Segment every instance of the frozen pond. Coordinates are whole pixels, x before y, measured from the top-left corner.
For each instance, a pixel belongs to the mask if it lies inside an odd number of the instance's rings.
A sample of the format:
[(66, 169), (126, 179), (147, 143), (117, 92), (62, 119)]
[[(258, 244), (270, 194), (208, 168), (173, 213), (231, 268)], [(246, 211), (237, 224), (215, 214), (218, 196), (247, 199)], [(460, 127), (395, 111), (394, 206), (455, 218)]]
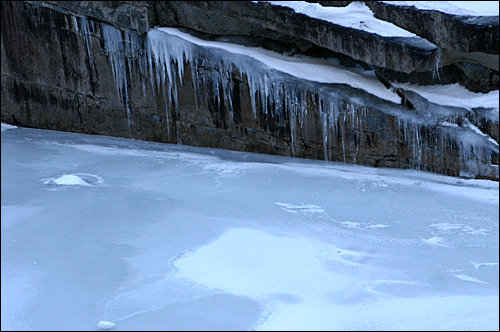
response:
[(100, 321), (115, 323), (114, 330), (499, 330), (499, 182), (480, 180), (468, 180), (415, 171), (378, 168), (150, 142), (21, 128), (1, 132), (1, 330), (98, 330)]

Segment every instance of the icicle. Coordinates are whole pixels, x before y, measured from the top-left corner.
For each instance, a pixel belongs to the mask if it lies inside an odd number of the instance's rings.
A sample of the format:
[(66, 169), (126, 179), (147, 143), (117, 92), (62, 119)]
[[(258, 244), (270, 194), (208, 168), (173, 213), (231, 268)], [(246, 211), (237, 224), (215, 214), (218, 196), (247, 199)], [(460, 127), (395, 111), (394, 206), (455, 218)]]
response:
[(433, 80), (435, 81), (437, 77), (438, 82), (440, 79), (439, 70), (441, 62), (442, 52), (441, 48), (439, 47), (438, 46), (436, 53), (435, 60), (434, 58), (435, 68), (433, 72)]
[(88, 20), (84, 17), (80, 17), (80, 30), (84, 40), (89, 58), (90, 60), (92, 59), (91, 55), (92, 45), (92, 39), (90, 33), (90, 29)]
[(328, 151), (328, 121), (327, 123), (328, 118), (327, 114), (324, 111), (322, 106), (322, 102), (320, 101), (318, 106), (318, 110), (319, 112), (322, 125), (323, 148), (324, 150), (324, 160), (327, 161), (329, 160)]
[(199, 106), (198, 95), (198, 82), (197, 78), (198, 74), (199, 73), (195, 72), (197, 67), (195, 63), (194, 62), (196, 61), (195, 58), (191, 58), (189, 62), (190, 66), (191, 77), (193, 84), (193, 88), (195, 100), (195, 104), (197, 108)]
[(112, 67), (112, 72), (114, 77), (117, 90), (120, 101), (122, 98), (122, 93), (126, 83), (126, 76), (123, 51), (123, 45), (122, 32), (116, 28), (106, 23), (102, 23), (102, 27), (104, 42), (105, 50), (110, 60)]
[[(118, 99), (124, 102), (127, 111), (127, 115), (129, 134), (131, 137), (130, 111), (128, 93), (127, 75), (125, 67), (125, 63), (126, 61), (124, 51), (122, 33), (120, 30), (106, 23), (102, 23), (102, 27), (105, 50), (110, 60), (112, 67), (112, 71), (117, 89)], [(123, 95), (125, 92), (125, 101), (123, 101)]]

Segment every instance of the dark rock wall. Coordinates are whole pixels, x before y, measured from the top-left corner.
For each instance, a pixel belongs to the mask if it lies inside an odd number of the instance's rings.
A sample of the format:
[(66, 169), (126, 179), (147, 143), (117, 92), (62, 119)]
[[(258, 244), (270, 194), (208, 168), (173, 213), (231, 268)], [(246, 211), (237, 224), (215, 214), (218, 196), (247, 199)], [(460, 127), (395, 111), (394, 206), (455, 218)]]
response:
[[(340, 32), (332, 27), (328, 38), (306, 37), (305, 30), (291, 32), (277, 23), (265, 22), (267, 6), (259, 13), (251, 2), (239, 6), (249, 6), (247, 15), (236, 15), (233, 2), (153, 2), (113, 1), (91, 2), (37, 1), (2, 2), (1, 21), (1, 54), (2, 62), (1, 115), (2, 121), (20, 126), (131, 138), (145, 140), (337, 161), (376, 166), (420, 169), (447, 175), (498, 178), (498, 169), (489, 164), (498, 164), (498, 148), (487, 149), (471, 146), (454, 130), (438, 126), (433, 122), (418, 120), (419, 114), (431, 106), (443, 114), (442, 119), (454, 123), (470, 122), (498, 141), (498, 121), (485, 110), (469, 111), (427, 104), (420, 106), (418, 96), (411, 97), (417, 107), (393, 104), (347, 86), (339, 85), (324, 85), (287, 78), (274, 97), (262, 98), (261, 92), (252, 91), (247, 77), (235, 67), (221, 68), (213, 58), (184, 59), (182, 78), (177, 75), (170, 81), (159, 82), (148, 60), (147, 31), (155, 25), (184, 27), (215, 35), (252, 36), (294, 45), (301, 51), (313, 50)], [(424, 66), (434, 58), (430, 49), (402, 66)], [(276, 14), (285, 22), (298, 20), (284, 9)], [(390, 60), (394, 63), (387, 71), (409, 75), (395, 69), (399, 61)], [(297, 96), (298, 107), (290, 106), (290, 96)], [(389, 51), (401, 44), (384, 41)], [(344, 48), (353, 53), (360, 52), (346, 42)], [(227, 22), (218, 30), (213, 30), (215, 22)], [(176, 73), (179, 63), (170, 63)], [(320, 26), (310, 26), (310, 31), (317, 31)], [(219, 82), (223, 75), (230, 84)]]
[[(118, 95), (111, 64), (105, 49), (102, 27), (116, 22), (106, 22), (70, 12), (51, 4), (15, 2), (2, 2), (1, 21), (2, 45), (2, 86), (1, 90), (2, 120), (14, 124), (23, 126), (83, 133), (130, 137), (123, 97)], [(145, 97), (142, 89), (144, 78), (139, 67), (139, 59), (129, 54), (125, 60), (130, 69), (127, 73), (130, 108), (137, 117), (137, 122), (146, 121), (155, 106), (150, 99)], [(134, 34), (142, 44), (141, 49), (145, 49), (145, 34), (139, 35), (139, 31), (125, 29), (116, 31), (123, 35)], [(157, 140), (167, 142), (168, 138), (161, 135), (162, 130), (146, 135), (137, 138)], [(146, 94), (152, 95), (150, 86)]]

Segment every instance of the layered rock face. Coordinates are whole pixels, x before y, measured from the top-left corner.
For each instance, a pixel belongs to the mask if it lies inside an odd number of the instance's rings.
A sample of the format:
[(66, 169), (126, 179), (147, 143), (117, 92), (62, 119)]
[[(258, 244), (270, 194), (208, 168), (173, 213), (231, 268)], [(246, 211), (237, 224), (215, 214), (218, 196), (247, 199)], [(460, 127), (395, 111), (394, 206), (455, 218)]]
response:
[[(325, 8), (354, 8), (373, 12), (374, 18), (405, 30), (408, 34), (382, 35), (361, 27), (371, 22), (353, 22), (353, 26), (345, 26), (300, 13), (298, 8), (262, 2), (201, 2), (181, 1), (155, 2), (109, 1), (103, 2), (21, 1), (2, 3), (2, 121), (23, 126), (237, 150), (378, 166), (416, 169), (457, 176), (498, 179), (498, 105), (453, 102), (456, 96), (449, 96), (450, 102), (442, 102), (414, 87), (418, 84), (437, 88), (448, 86), (461, 87), (464, 92), (487, 97), (498, 92), (498, 17), (459, 16), (378, 2), (325, 1), (307, 4)], [(160, 29), (155, 26), (177, 29)]]

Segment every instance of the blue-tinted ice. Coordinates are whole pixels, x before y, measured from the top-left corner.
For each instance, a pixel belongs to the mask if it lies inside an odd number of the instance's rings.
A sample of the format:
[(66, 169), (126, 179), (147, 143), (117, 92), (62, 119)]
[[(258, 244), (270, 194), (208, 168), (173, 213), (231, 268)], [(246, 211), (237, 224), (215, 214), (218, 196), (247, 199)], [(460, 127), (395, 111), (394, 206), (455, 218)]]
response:
[(415, 171), (378, 168), (220, 150), (21, 128), (2, 131), (1, 142), (1, 227), (1, 330), (95, 330), (100, 327), (121, 330), (231, 330), (266, 329), (386, 330), (395, 329), (498, 330), (499, 326), (499, 191), (497, 182), (456, 178)]

